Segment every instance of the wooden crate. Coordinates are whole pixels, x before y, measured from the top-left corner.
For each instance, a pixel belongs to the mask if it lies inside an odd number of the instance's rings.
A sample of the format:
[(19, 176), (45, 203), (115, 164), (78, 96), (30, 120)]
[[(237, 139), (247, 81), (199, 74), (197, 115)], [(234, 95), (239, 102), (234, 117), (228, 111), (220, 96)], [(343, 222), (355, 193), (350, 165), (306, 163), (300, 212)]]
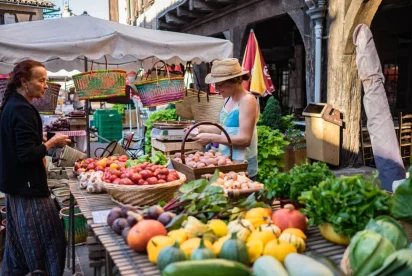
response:
[(196, 179), (201, 179), (203, 175), (208, 174), (214, 174), (215, 170), (217, 169), (222, 172), (225, 173), (232, 171), (237, 172), (247, 172), (248, 163), (247, 162), (241, 163), (236, 163), (232, 165), (220, 166), (215, 167), (199, 168), (191, 168), (184, 164), (172, 160), (173, 167), (179, 172), (180, 172), (186, 175), (186, 182), (189, 182)]
[[(152, 154), (154, 154), (154, 151), (159, 151), (163, 153), (166, 157), (173, 157), (174, 154), (181, 151), (181, 148), (182, 142), (170, 141), (161, 141), (153, 138), (152, 141)], [(192, 151), (194, 150), (201, 151), (203, 150), (203, 146), (200, 144), (196, 142), (186, 142), (185, 145), (185, 152)]]
[(294, 149), (296, 150), (290, 149), (284, 149), (284, 166), (281, 170), (284, 172), (287, 172), (294, 167), (295, 164), (299, 165), (305, 163), (307, 158), (306, 145), (305, 147)]

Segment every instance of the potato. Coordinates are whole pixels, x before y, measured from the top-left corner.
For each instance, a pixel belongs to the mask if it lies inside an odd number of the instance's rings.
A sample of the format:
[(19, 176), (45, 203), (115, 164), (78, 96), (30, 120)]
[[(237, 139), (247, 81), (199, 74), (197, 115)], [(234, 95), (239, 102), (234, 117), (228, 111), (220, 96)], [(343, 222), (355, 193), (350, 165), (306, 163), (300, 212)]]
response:
[(225, 163), (226, 161), (226, 165), (232, 165), (233, 163), (230, 159), (226, 159)]
[(215, 152), (215, 150), (211, 149), (207, 152), (212, 153), (214, 154)]
[(215, 165), (219, 164), (218, 163), (217, 159), (213, 158), (209, 158), (209, 159), (211, 163), (211, 164)]
[(202, 152), (198, 152), (195, 154), (201, 155), (199, 156), (204, 156), (204, 153)]
[(209, 157), (214, 157), (214, 154), (209, 152), (207, 152), (203, 155), (206, 157), (206, 156)]
[(188, 161), (187, 166), (193, 168), (197, 167), (197, 163), (193, 161), (189, 162)]
[(173, 159), (175, 160), (174, 161), (181, 163), (182, 163), (182, 159), (177, 157)]
[(175, 158), (181, 158), (181, 154), (182, 153), (179, 152), (175, 153)]
[(214, 164), (211, 164), (207, 165), (207, 167), (215, 167), (215, 165)]
[(221, 152), (217, 152), (213, 155), (217, 156), (215, 157), (222, 156), (222, 153)]
[(195, 162), (199, 162), (200, 160), (200, 156), (199, 155), (195, 155), (193, 158), (194, 163)]
[(202, 168), (206, 167), (205, 163), (199, 162), (196, 167), (197, 168)]
[(191, 154), (187, 157), (192, 158), (194, 157), (194, 154)]
[(218, 162), (218, 166), (222, 166), (226, 165), (226, 160), (224, 159), (219, 159)]
[(192, 162), (193, 160), (193, 158), (187, 158), (185, 159), (186, 163)]
[(210, 159), (205, 159), (207, 158), (203, 159), (202, 158), (201, 162), (205, 163), (206, 166), (208, 166), (212, 164), (213, 164)]

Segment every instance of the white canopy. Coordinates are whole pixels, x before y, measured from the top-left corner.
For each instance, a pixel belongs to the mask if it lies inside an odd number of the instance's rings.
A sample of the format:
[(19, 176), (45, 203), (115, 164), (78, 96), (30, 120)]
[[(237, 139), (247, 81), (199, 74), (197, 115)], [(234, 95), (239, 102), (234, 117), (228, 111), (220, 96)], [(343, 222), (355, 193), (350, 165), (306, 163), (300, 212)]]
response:
[(171, 32), (147, 29), (125, 25), (84, 15), (66, 18), (9, 24), (0, 26), (0, 73), (4, 74), (11, 72), (15, 64), (24, 59), (33, 59), (44, 63), (47, 70), (54, 72), (63, 69), (69, 71), (76, 70), (85, 71), (84, 57), (95, 61), (94, 69), (105, 69), (104, 55), (108, 58), (109, 68), (117, 68), (129, 71), (137, 71), (142, 65), (147, 69), (151, 67), (156, 60), (163, 60), (170, 64), (177, 64), (189, 61), (200, 63), (201, 61), (210, 62), (217, 59), (232, 57), (233, 45), (230, 41), (207, 37)]

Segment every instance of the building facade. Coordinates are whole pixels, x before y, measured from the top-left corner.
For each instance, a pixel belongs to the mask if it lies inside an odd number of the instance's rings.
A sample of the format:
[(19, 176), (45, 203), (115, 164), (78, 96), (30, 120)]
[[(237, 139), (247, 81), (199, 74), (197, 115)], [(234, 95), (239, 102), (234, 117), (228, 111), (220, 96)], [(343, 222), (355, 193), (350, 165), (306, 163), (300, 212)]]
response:
[(36, 0), (0, 0), (0, 25), (7, 24), (22, 22), (27, 21), (39, 20), (43, 20), (43, 10), (51, 9), (54, 5), (48, 1)]
[[(375, 37), (375, 42), (386, 78), (385, 85), (389, 103), (394, 119), (399, 111), (412, 112), (412, 68), (412, 2), (408, 0), (158, 0), (154, 1), (140, 0), (115, 0), (110, 2), (118, 6), (120, 2), (125, 2), (128, 23), (140, 27), (180, 32), (227, 39), (234, 43), (234, 56), (242, 60), (250, 29), (254, 31), (276, 88), (276, 97), (280, 99), (283, 105), (298, 113), (310, 102), (317, 101), (330, 103), (341, 112), (345, 123), (342, 138), (341, 166), (356, 165), (358, 158), (360, 125), (362, 117), (362, 89), (355, 62), (356, 51), (352, 41), (352, 34), (357, 25), (363, 23), (369, 25)], [(118, 9), (117, 16), (123, 12)]]

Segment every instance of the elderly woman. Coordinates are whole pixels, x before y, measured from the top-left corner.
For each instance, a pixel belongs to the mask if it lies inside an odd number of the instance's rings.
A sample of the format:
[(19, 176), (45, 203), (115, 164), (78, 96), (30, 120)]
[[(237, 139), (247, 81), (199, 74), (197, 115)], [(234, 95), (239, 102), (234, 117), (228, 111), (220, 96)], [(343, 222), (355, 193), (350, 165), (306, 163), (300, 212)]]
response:
[(48, 141), (43, 137), (42, 128), (42, 122), (38, 112), (31, 103), (33, 99), (43, 97), (47, 88), (47, 73), (43, 64), (32, 60), (26, 60), (17, 64), (13, 71), (0, 107), (0, 191), (6, 194), (6, 242), (1, 275), (15, 276), (28, 274), (57, 276), (63, 274), (65, 259), (65, 239), (63, 226), (56, 208), (51, 199), (47, 183), (46, 171), (43, 162), (47, 150), (56, 146), (63, 146), (70, 142), (67, 135), (57, 134)]
[[(237, 59), (225, 59), (214, 62), (210, 73), (206, 77), (206, 84), (215, 84), (216, 91), (220, 93), (223, 98), (225, 98), (224, 105), (220, 114), (220, 123), (228, 133), (231, 139), (233, 146), (233, 161), (248, 161), (248, 176), (254, 181), (258, 172), (257, 153), (257, 131), (256, 126), (259, 116), (259, 112), (257, 100), (250, 92), (245, 90), (241, 83), (249, 80), (249, 72), (243, 70)], [(225, 155), (229, 155), (229, 150), (227, 138), (221, 133), (220, 129), (213, 126), (200, 126), (198, 135), (193, 138), (203, 145), (211, 143), (216, 143), (220, 144), (219, 150)]]

